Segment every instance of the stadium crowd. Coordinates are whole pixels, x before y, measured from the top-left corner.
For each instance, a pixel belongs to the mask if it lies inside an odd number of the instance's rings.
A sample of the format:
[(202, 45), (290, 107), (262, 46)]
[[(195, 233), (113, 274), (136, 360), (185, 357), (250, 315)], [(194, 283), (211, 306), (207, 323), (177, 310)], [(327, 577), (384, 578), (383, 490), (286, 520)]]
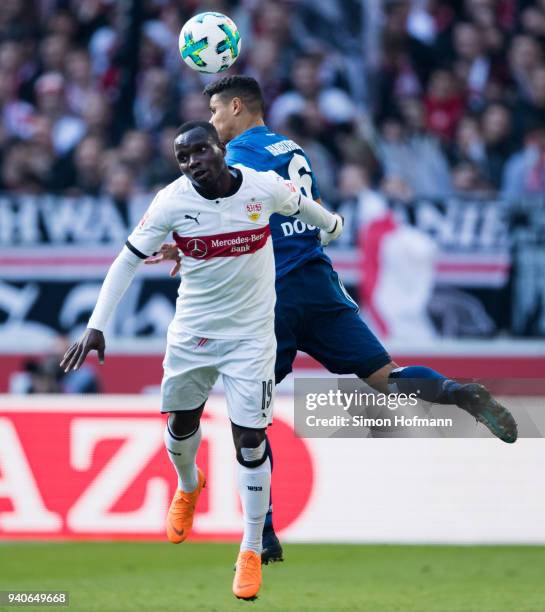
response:
[(501, 194), (510, 198), (545, 193), (545, 2), (541, 0), (389, 0), (370, 2), (331, 0), (224, 0), (202, 1), (149, 0), (143, 3), (118, 3), (111, 0), (4, 0), (0, 9), (0, 189), (15, 192), (108, 195), (121, 202), (138, 192), (151, 192), (180, 175), (171, 151), (175, 127), (183, 121), (208, 117), (207, 100), (200, 92), (210, 78), (187, 69), (179, 59), (177, 37), (185, 19), (202, 10), (218, 10), (233, 16), (242, 34), (242, 55), (233, 70), (257, 77), (266, 95), (269, 125), (298, 141), (311, 157), (325, 200), (335, 205), (365, 189), (378, 188), (386, 195), (404, 200), (417, 195), (440, 197), (454, 193)]

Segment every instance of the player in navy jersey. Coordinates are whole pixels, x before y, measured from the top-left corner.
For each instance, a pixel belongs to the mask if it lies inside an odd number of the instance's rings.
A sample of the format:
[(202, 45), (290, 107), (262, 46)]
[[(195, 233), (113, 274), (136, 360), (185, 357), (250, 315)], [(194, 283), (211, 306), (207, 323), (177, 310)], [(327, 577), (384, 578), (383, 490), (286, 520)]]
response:
[[(304, 351), (318, 361), (332, 373), (356, 375), (382, 393), (415, 393), (425, 401), (444, 404), (454, 404), (467, 411), (484, 424), (496, 436), (506, 442), (514, 442), (517, 437), (517, 426), (509, 411), (494, 400), (483, 386), (475, 383), (461, 384), (429, 368), (421, 366), (399, 367), (360, 317), (358, 307), (345, 290), (327, 255), (323, 251), (319, 230), (307, 226), (297, 218), (272, 215), (270, 219), (276, 265), (276, 286), (275, 331), (277, 342), (275, 373), (276, 384), (290, 373), (298, 349)], [(303, 150), (293, 141), (268, 129), (264, 122), (264, 105), (260, 87), (255, 79), (245, 76), (223, 77), (207, 86), (203, 92), (210, 98), (211, 121), (227, 146), (227, 162), (231, 165), (241, 164), (259, 170), (272, 170), (295, 183), (305, 195), (319, 201), (319, 190), (309, 160)], [(271, 505), (264, 528), (262, 563), (282, 560), (282, 549), (273, 527)], [(160, 254), (151, 259), (150, 263), (171, 259), (178, 260), (170, 275), (175, 275), (179, 268), (179, 254), (173, 245), (163, 245)]]

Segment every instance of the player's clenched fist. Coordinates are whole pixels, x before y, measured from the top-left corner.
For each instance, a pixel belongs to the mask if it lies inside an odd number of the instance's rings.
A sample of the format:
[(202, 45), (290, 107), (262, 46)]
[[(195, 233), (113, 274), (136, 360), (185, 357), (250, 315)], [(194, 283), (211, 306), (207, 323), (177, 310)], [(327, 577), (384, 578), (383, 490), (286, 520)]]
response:
[(105, 341), (103, 332), (89, 327), (85, 332), (80, 340), (74, 343), (67, 349), (59, 366), (66, 372), (73, 370), (77, 370), (83, 363), (88, 353), (93, 350), (97, 350), (100, 364), (104, 363)]
[(326, 246), (332, 241), (338, 238), (341, 234), (343, 230), (344, 226), (344, 220), (342, 216), (334, 212), (335, 221), (334, 225), (332, 229), (328, 231), (324, 229), (320, 230), (320, 241), (322, 246)]

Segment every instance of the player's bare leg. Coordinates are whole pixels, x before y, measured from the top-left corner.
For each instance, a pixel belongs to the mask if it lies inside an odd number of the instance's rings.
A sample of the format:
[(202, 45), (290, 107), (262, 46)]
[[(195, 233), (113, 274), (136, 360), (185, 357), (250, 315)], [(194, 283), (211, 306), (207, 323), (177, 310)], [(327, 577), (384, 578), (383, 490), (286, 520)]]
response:
[(409, 366), (401, 368), (395, 362), (390, 362), (369, 376), (366, 381), (370, 386), (383, 393), (402, 392), (407, 394), (414, 393), (423, 400), (440, 404), (453, 404), (468, 412), (487, 427), (491, 433), (503, 441), (509, 443), (515, 442), (517, 438), (517, 425), (509, 410), (494, 399), (485, 386), (477, 383), (462, 384), (447, 378), (431, 369), (423, 366)]
[(265, 429), (251, 429), (232, 424), (233, 437), (237, 454), (238, 486), (244, 517), (244, 531), (241, 545), (235, 568), (235, 576), (233, 582), (233, 593), (238, 599), (252, 600), (256, 598), (260, 588), (262, 579), (261, 567), (262, 536), (264, 523), (269, 504), (271, 469), (270, 463), (266, 450), (266, 438)]
[(172, 543), (182, 543), (191, 532), (196, 504), (202, 490), (205, 486), (206, 482), (203, 472), (197, 467), (195, 459), (201, 440), (200, 417), (202, 413), (203, 406), (195, 410), (170, 413), (164, 435), (165, 445), (171, 460), (178, 474), (178, 486), (170, 506), (166, 520), (166, 530), (168, 538)]

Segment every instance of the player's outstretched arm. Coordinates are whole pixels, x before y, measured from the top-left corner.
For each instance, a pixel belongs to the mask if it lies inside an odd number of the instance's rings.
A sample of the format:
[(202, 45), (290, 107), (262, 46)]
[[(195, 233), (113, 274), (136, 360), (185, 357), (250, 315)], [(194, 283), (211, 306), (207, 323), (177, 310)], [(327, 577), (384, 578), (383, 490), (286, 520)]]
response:
[(150, 257), (144, 260), (144, 264), (151, 265), (167, 261), (174, 261), (175, 263), (169, 273), (170, 277), (175, 277), (179, 272), (181, 265), (181, 257), (177, 245), (174, 243), (164, 243), (157, 253)]
[(59, 366), (67, 373), (73, 370), (77, 370), (83, 363), (89, 352), (93, 350), (97, 351), (100, 364), (104, 363), (105, 341), (102, 331), (90, 328), (88, 328), (85, 332), (80, 340), (72, 344), (67, 350)]
[(102, 285), (96, 305), (89, 321), (87, 330), (79, 341), (71, 345), (59, 365), (67, 372), (79, 368), (91, 350), (97, 350), (100, 363), (104, 361), (105, 342), (102, 330), (105, 328), (109, 318), (123, 295), (131, 283), (141, 259), (135, 255), (125, 246), (111, 266)]
[[(284, 180), (278, 175), (274, 173), (268, 174), (275, 179), (275, 188), (274, 193), (276, 201), (273, 207), (275, 212), (287, 216), (295, 216), (299, 218), (308, 225), (312, 225), (322, 230), (320, 237), (322, 244), (327, 244), (341, 235), (343, 230), (343, 218), (338, 214), (329, 212), (325, 207), (306, 196), (297, 189), (293, 182)], [(262, 175), (266, 176), (267, 172)]]
[(295, 212), (287, 213), (298, 217), (304, 222), (309, 225), (313, 225), (320, 228), (320, 238), (322, 245), (326, 245), (333, 240), (337, 239), (342, 233), (343, 229), (343, 218), (336, 213), (331, 213), (324, 207), (313, 200), (301, 194)]

